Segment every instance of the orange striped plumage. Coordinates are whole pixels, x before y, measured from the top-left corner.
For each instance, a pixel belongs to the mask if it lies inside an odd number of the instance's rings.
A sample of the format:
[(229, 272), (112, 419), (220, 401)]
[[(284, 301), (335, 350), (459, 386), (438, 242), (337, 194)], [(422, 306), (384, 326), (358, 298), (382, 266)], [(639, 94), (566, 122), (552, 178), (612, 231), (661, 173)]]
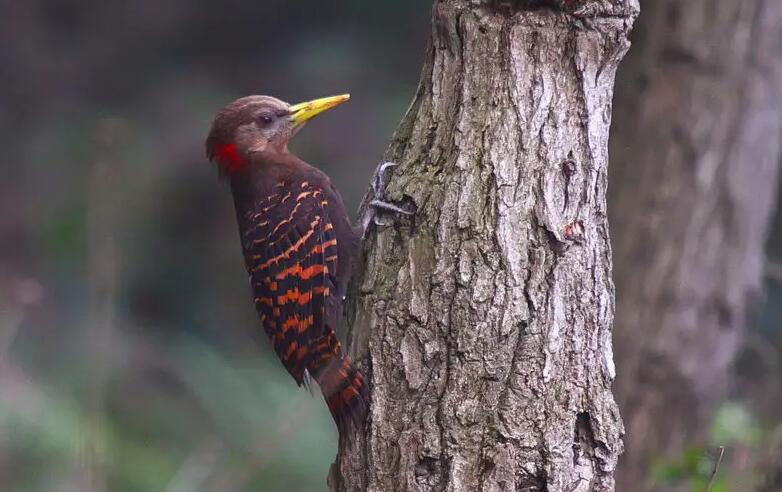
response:
[(334, 211), (332, 192), (320, 183), (289, 177), (276, 182), (259, 200), (257, 192), (250, 207), (246, 201), (239, 215), (242, 245), (257, 310), (264, 329), (282, 363), (299, 385), (305, 384), (307, 373), (318, 381), (333, 417), (340, 428), (363, 413), (366, 397), (364, 381), (348, 356), (343, 355), (334, 331), (342, 309), (336, 285), (347, 280), (338, 276), (340, 250), (335, 226), (329, 213)]

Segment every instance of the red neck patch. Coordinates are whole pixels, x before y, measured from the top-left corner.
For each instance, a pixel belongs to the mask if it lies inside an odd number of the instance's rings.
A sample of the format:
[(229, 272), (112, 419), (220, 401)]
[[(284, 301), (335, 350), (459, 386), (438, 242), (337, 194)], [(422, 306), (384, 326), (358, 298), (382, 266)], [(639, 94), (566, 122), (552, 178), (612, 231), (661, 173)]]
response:
[(247, 165), (247, 161), (240, 154), (236, 146), (230, 143), (228, 144), (218, 144), (213, 147), (213, 159), (216, 160), (222, 171), (229, 175), (239, 170)]

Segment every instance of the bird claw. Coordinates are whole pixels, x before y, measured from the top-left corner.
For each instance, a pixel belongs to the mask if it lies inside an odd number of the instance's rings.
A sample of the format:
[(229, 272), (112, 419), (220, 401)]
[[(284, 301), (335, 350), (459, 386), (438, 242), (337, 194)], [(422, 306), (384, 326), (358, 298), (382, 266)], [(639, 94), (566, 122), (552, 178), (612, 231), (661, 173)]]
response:
[(370, 202), (370, 206), (371, 206), (377, 209), (398, 213), (406, 215), (413, 215), (413, 212), (407, 210), (401, 207), (390, 202), (375, 199)]
[(371, 186), (375, 197), (381, 201), (385, 198), (386, 180), (386, 171), (388, 168), (397, 166), (396, 163), (388, 161), (389, 162), (384, 162), (378, 165), (374, 173)]
[(386, 200), (386, 170), (397, 165), (395, 162), (382, 162), (376, 169), (371, 182), (371, 186), (374, 198), (369, 202), (363, 222), (364, 238), (367, 233), (368, 227), (372, 222), (377, 226), (382, 227), (390, 224), (385, 222), (380, 219), (380, 212), (391, 212), (406, 215), (413, 215), (413, 212), (407, 210)]

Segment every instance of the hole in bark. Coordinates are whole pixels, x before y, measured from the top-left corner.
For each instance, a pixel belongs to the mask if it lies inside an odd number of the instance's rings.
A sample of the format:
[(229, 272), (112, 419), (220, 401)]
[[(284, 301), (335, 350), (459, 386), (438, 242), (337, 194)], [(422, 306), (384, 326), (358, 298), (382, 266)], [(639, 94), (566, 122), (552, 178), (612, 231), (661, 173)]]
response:
[(441, 466), (440, 465), (440, 461), (431, 457), (422, 457), (415, 466), (414, 471), (416, 482), (420, 485), (429, 485), (431, 486), (436, 485), (439, 480)]
[(562, 171), (565, 176), (569, 177), (573, 176), (576, 172), (577, 165), (573, 157), (571, 152), (568, 157), (561, 164)]
[(484, 459), (482, 462), (482, 466), (483, 474), (489, 474), (496, 468), (496, 464), (492, 460)]
[(520, 479), (515, 485), (515, 490), (518, 492), (528, 492), (547, 491), (547, 476), (545, 470), (540, 470), (538, 474), (534, 474), (525, 473), (525, 476)]
[(550, 247), (555, 253), (560, 254), (564, 253), (568, 248), (568, 244), (561, 242), (557, 236), (551, 231), (547, 228), (543, 227)]
[(574, 465), (578, 464), (579, 458), (584, 455), (593, 455), (595, 446), (594, 437), (591, 422), (591, 418), (587, 412), (581, 412), (577, 414), (574, 433), (573, 454)]
[(418, 208), (414, 200), (411, 196), (405, 194), (402, 198), (400, 206), (406, 210), (411, 212), (413, 215), (417, 212)]

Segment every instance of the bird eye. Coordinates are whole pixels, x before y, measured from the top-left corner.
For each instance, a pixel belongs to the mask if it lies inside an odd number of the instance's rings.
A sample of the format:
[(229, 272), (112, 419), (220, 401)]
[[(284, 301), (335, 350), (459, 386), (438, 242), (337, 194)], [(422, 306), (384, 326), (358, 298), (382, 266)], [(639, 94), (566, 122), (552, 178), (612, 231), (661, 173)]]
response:
[(263, 126), (268, 126), (272, 124), (274, 120), (274, 118), (271, 114), (265, 113), (261, 114), (258, 118), (258, 122)]

